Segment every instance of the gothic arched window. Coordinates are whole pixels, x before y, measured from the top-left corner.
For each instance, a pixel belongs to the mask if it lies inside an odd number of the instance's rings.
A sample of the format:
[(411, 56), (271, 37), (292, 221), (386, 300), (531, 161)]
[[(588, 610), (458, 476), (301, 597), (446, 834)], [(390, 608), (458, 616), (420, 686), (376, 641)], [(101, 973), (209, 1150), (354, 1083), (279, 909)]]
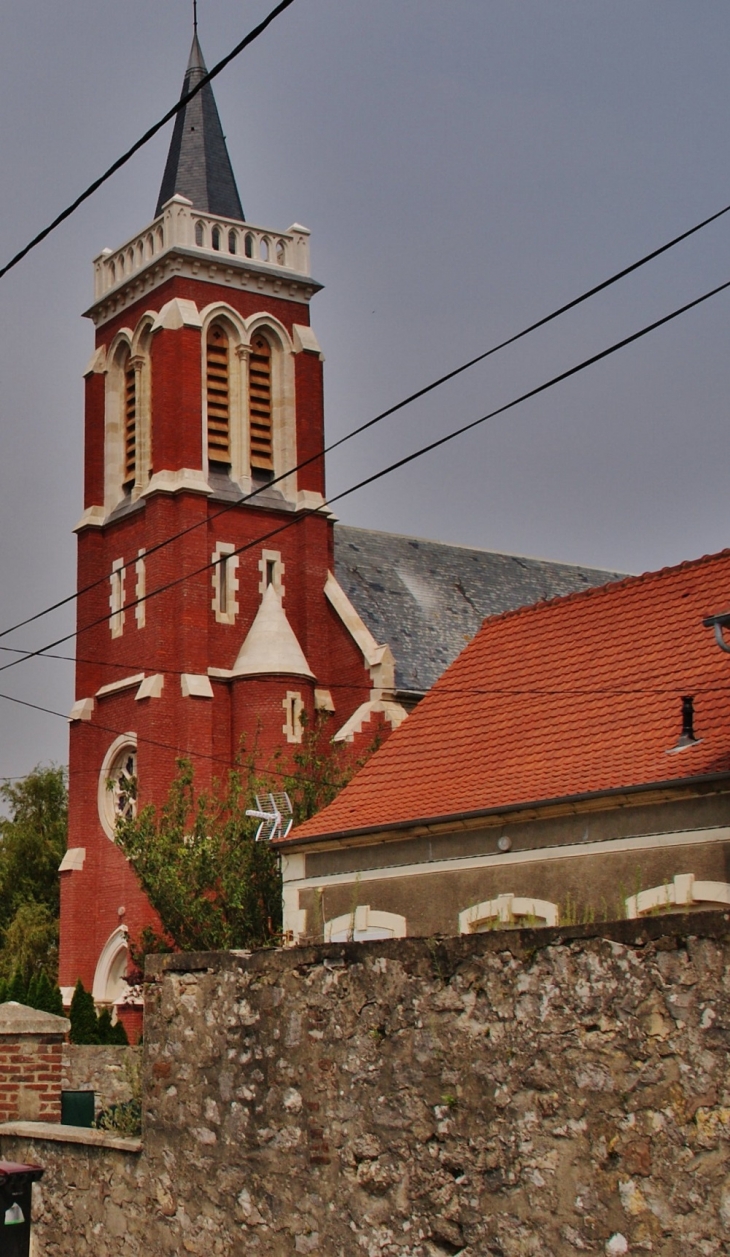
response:
[(249, 365), (250, 461), (252, 470), (273, 471), (272, 392), (272, 353), (270, 344), (262, 334), (258, 333), (252, 338)]
[(231, 460), (230, 443), (230, 375), (229, 360), (230, 350), (228, 334), (220, 323), (213, 323), (208, 332), (206, 346), (207, 441), (209, 462), (230, 465)]
[(130, 491), (135, 482), (137, 470), (137, 391), (135, 370), (131, 361), (131, 356), (127, 355), (124, 364), (124, 464), (123, 487), (125, 491)]

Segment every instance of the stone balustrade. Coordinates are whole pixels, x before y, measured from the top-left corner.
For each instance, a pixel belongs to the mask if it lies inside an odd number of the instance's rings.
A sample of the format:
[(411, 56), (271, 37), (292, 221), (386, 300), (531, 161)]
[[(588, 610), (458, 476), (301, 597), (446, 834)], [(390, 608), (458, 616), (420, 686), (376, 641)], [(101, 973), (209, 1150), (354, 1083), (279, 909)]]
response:
[(142, 231), (116, 250), (105, 249), (94, 261), (95, 301), (103, 298), (108, 292), (139, 274), (163, 254), (176, 247), (194, 251), (219, 261), (224, 256), (259, 267), (300, 276), (310, 276), (309, 230), (297, 223), (283, 233), (194, 210), (191, 202), (178, 194), (166, 203), (161, 214)]

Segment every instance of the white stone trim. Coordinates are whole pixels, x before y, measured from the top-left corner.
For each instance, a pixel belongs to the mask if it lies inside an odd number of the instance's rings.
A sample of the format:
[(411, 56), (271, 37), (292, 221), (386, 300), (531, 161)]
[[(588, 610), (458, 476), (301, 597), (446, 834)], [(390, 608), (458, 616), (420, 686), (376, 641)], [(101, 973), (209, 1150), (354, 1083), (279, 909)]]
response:
[(303, 511), (315, 512), (334, 521), (338, 520), (336, 516), (327, 505), (326, 500), (322, 494), (317, 491), (301, 489), (297, 491), (296, 506), (296, 511)]
[(89, 697), (76, 700), (69, 715), (69, 721), (91, 721), (95, 704), (93, 698)]
[(503, 925), (514, 924), (518, 918), (533, 917), (549, 926), (557, 926), (559, 922), (559, 906), (552, 902), (534, 898), (519, 897), (509, 893), (498, 895), (496, 899), (479, 903), (459, 913), (459, 934), (479, 933), (479, 926), (495, 921)]
[(213, 699), (213, 694), (212, 686), (208, 676), (199, 674), (181, 674), (181, 691), (183, 697), (187, 697)]
[(292, 332), (293, 352), (296, 354), (306, 351), (316, 353), (323, 362), (325, 360), (315, 333), (311, 326), (296, 324), (292, 325)]
[(97, 792), (97, 808), (100, 821), (103, 831), (112, 842), (115, 838), (114, 820), (110, 816), (109, 798), (111, 793), (108, 787), (109, 778), (115, 761), (120, 753), (128, 749), (135, 752), (137, 748), (137, 735), (133, 731), (119, 735), (109, 746), (104, 757), (100, 771)]
[(297, 744), (302, 743), (303, 733), (302, 716), (304, 705), (300, 692), (287, 691), (286, 696), (282, 701), (282, 706), (285, 712), (285, 722), (282, 729), (288, 743)]
[(393, 729), (397, 729), (407, 717), (408, 713), (400, 704), (388, 699), (372, 699), (360, 705), (334, 736), (333, 741), (338, 742), (352, 742), (355, 736), (361, 732), (364, 725), (371, 720), (373, 716), (379, 713), (388, 721)]
[[(644, 851), (730, 842), (730, 827), (721, 826), (704, 829), (644, 835), (586, 843), (578, 842), (573, 844), (481, 856), (468, 856), (335, 874), (309, 878), (303, 877), (304, 865), (295, 860), (295, 852), (285, 854), (286, 843), (282, 848), (282, 873), (284, 880), (296, 881), (299, 889), (310, 889), (325, 886), (351, 885), (361, 882), (402, 879), (433, 874), (439, 876), (451, 872), (519, 866), (569, 858), (584, 858), (601, 854), (615, 854), (627, 851)], [(327, 843), (329, 849), (339, 849), (339, 844)], [(373, 834), (373, 842), (378, 841), (378, 836)], [(299, 852), (301, 860), (305, 859), (304, 853)]]
[(86, 847), (67, 848), (58, 869), (58, 873), (69, 871), (80, 871), (83, 869), (86, 855)]
[(119, 926), (112, 933), (107, 940), (97, 962), (92, 988), (92, 994), (96, 1004), (109, 1004), (115, 1002), (110, 998), (109, 985), (115, 965), (119, 960), (122, 952), (128, 957), (128, 931), (126, 926)]
[(145, 548), (138, 549), (138, 558), (135, 564), (136, 579), (135, 592), (136, 605), (134, 610), (138, 629), (144, 628), (146, 623), (146, 575)]
[(125, 570), (123, 557), (113, 561), (110, 578), (110, 588), (109, 605), (110, 609), (109, 626), (112, 638), (119, 638), (123, 633), (125, 614), (124, 608), (125, 598)]
[(281, 561), (281, 552), (273, 550), (263, 549), (258, 564), (260, 575), (258, 590), (262, 597), (268, 588), (267, 575), (267, 565), (272, 562), (274, 566), (272, 583), (282, 602), (286, 590), (282, 579), (287, 566)]
[(164, 675), (158, 673), (146, 677), (141, 683), (135, 697), (135, 701), (151, 698), (160, 698), (164, 684)]
[(182, 468), (175, 470), (164, 470), (154, 473), (141, 496), (148, 496), (156, 492), (161, 492), (173, 494), (183, 491), (200, 493), (209, 495), (213, 492), (203, 472), (199, 469)]
[(77, 533), (87, 527), (102, 527), (106, 518), (106, 512), (104, 507), (99, 505), (94, 505), (85, 509), (84, 513), (72, 530)]
[(730, 884), (723, 882), (696, 880), (694, 874), (674, 875), (672, 882), (648, 889), (626, 899), (626, 911), (628, 919), (635, 919), (655, 909), (684, 906), (688, 907), (698, 903), (713, 903), (730, 905)]
[[(218, 541), (211, 557), (212, 566), (211, 573), (211, 581), (213, 589), (212, 608), (217, 622), (231, 625), (235, 623), (239, 608), (235, 595), (239, 589), (238, 571), (239, 565), (239, 557), (236, 553), (236, 544)], [(224, 574), (225, 602), (225, 611), (221, 607), (221, 570)]]
[(171, 330), (179, 330), (185, 327), (202, 328), (203, 320), (194, 301), (182, 298), (174, 298), (166, 303), (157, 314), (152, 327), (153, 332), (160, 329)]
[(83, 373), (83, 377), (85, 378), (95, 374), (105, 374), (107, 367), (107, 353), (106, 346), (102, 345), (94, 351)]
[(315, 688), (314, 693), (314, 702), (315, 710), (333, 713), (335, 710), (335, 705), (331, 693), (328, 689), (319, 688)]
[(96, 697), (100, 698), (107, 695), (139, 685), (145, 678), (145, 673), (141, 672), (107, 684), (99, 688), (96, 692)]
[[(73, 998), (75, 991), (75, 986), (61, 986), (60, 989), (62, 1000), (63, 1007), (69, 1007)], [(75, 1130), (76, 1128), (71, 1128)]]
[(393, 691), (395, 684), (395, 660), (388, 644), (379, 645), (369, 630), (332, 573), (328, 572), (324, 590), (326, 597), (362, 653), (370, 674), (373, 686), (372, 699), (376, 700)]
[[(373, 937), (382, 937), (379, 931), (389, 931), (389, 937), (402, 938), (407, 937), (407, 921), (403, 915), (371, 909), (368, 905), (357, 905), (353, 911), (324, 922), (324, 941), (328, 943), (334, 941), (367, 941), (363, 939), (357, 940), (356, 935), (373, 931)], [(332, 938), (338, 934), (347, 934), (349, 938), (342, 939)]]

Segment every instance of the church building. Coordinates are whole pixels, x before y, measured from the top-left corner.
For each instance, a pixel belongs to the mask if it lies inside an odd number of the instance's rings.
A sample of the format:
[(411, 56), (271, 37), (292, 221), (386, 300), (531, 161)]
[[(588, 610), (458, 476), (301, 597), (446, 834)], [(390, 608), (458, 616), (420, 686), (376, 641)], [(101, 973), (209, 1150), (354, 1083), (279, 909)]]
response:
[[(69, 845), (61, 867), (60, 983), (68, 999), (78, 977), (134, 1031), (140, 1019), (140, 994), (127, 986), (128, 940), (156, 918), (114, 838), (116, 820), (142, 804), (163, 802), (182, 754), (193, 761), (197, 789), (209, 789), (235, 761), (240, 747), (256, 745), (262, 768), (278, 754), (285, 768), (302, 740), (304, 723), (322, 712), (334, 739), (361, 750), (394, 730), (490, 614), (610, 580), (614, 574), (339, 526), (326, 505), (324, 468), (323, 357), (310, 320), (310, 302), (322, 286), (311, 276), (309, 231), (296, 222), (286, 231), (255, 227), (246, 221), (209, 83), (178, 113), (153, 222), (119, 248), (104, 250), (94, 262), (94, 301), (88, 311), (97, 341), (85, 375), (84, 511), (78, 524), (77, 697), (71, 713)], [(206, 73), (196, 31), (183, 88), (186, 94)]]

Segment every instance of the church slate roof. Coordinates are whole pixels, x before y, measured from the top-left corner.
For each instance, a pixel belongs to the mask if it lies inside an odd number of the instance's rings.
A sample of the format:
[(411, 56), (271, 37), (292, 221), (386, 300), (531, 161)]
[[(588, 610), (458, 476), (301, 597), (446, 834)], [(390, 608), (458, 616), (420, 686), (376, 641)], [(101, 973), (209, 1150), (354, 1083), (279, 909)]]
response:
[(339, 524), (335, 525), (335, 576), (377, 642), (389, 644), (396, 659), (396, 686), (399, 691), (423, 692), (429, 689), (478, 631), (486, 617), (623, 578), (621, 573), (464, 547)]
[[(173, 134), (156, 209), (156, 216), (160, 214), (163, 206), (173, 195), (180, 194), (189, 199), (195, 209), (241, 221), (245, 219), (211, 85), (207, 84), (176, 116)], [(185, 95), (207, 72), (196, 31), (194, 37), (181, 95)]]

